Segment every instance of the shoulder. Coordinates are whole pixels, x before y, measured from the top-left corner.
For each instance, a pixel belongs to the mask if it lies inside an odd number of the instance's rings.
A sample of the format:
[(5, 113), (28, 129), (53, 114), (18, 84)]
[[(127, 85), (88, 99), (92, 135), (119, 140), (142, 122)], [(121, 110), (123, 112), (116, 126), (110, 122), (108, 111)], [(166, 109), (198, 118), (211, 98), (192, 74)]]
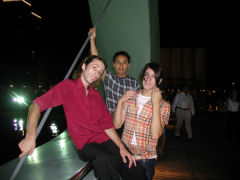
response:
[(60, 86), (60, 87), (65, 86), (70, 86), (74, 84), (76, 84), (76, 82), (74, 82), (75, 80), (66, 79), (62, 81), (53, 86), (53, 87)]
[(137, 80), (129, 76), (126, 76), (126, 79), (137, 82)]
[(115, 80), (117, 77), (115, 74), (110, 71), (106, 71), (105, 77), (104, 80), (105, 83), (111, 81)]
[(66, 79), (62, 81), (62, 83), (67, 84), (76, 84), (77, 82), (77, 80), (67, 79)]
[(170, 103), (164, 100), (163, 100), (160, 106), (160, 107), (170, 109)]
[(106, 71), (105, 77), (106, 76), (107, 77), (111, 77), (115, 75), (110, 71)]
[[(127, 81), (132, 82), (130, 83), (135, 85), (135, 86), (140, 88), (140, 86), (137, 80), (131, 77), (127, 76), (126, 79)], [(139, 88), (138, 90), (140, 90)]]

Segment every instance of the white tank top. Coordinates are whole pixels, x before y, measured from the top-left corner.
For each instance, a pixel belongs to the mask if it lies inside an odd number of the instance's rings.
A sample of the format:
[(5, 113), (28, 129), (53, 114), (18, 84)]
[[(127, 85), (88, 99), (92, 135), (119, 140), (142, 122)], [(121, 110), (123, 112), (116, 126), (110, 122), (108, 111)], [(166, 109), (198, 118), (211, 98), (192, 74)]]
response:
[[(138, 94), (137, 97), (138, 108), (137, 117), (138, 119), (138, 116), (140, 113), (145, 104), (151, 99), (151, 96), (143, 96), (142, 94)], [(135, 129), (133, 135), (132, 139), (131, 144), (136, 145), (137, 145), (136, 135), (135, 134)]]

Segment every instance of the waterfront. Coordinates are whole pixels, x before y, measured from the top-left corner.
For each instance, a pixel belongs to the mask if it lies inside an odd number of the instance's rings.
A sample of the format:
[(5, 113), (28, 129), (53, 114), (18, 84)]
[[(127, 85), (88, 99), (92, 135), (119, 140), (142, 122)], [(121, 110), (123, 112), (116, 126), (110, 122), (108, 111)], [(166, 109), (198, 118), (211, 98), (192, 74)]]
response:
[[(31, 102), (38, 94), (34, 93), (28, 93), (26, 104), (18, 104), (12, 101), (12, 92), (16, 92), (18, 91), (11, 90), (7, 89), (9, 90), (1, 91), (1, 104), (0, 109), (1, 113), (0, 118), (1, 118), (0, 123), (0, 130), (1, 144), (2, 142), (0, 153), (1, 151), (2, 156), (0, 159), (0, 165), (1, 165), (19, 156), (20, 151), (18, 147), (19, 141), (24, 137), (26, 128), (27, 116), (29, 105)], [(41, 131), (37, 140), (37, 146), (38, 146), (48, 141), (66, 129), (66, 123), (62, 107), (58, 107), (53, 109)], [(44, 112), (40, 115), (43, 116)]]

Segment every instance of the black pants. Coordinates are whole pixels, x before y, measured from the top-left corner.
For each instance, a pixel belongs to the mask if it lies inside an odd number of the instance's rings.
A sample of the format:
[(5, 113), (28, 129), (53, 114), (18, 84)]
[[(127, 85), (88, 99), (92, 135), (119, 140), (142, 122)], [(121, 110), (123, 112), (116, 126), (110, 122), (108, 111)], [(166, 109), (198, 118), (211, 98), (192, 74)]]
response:
[(119, 149), (111, 140), (108, 141), (101, 144), (93, 143), (86, 144), (79, 152), (80, 158), (85, 161), (91, 162), (93, 165), (95, 172), (95, 173), (99, 180), (119, 180), (121, 175), (122, 180), (131, 180), (135, 179), (142, 180), (146, 180), (146, 177), (144, 168), (139, 164), (138, 163), (136, 168), (133, 164), (129, 170), (128, 165), (128, 163), (124, 163), (120, 154)]
[(239, 127), (240, 125), (239, 121), (240, 115), (239, 117), (239, 112), (232, 112), (228, 111), (227, 113), (226, 124), (226, 137), (228, 142), (232, 142), (236, 141), (238, 144), (240, 139)]

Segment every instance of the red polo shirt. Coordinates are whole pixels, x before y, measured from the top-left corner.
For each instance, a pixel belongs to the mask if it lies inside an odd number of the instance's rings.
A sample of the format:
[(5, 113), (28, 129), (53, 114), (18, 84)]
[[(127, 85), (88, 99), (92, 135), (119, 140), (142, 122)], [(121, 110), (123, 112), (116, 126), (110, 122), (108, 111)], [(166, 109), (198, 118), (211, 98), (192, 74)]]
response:
[(104, 130), (108, 129), (113, 128), (113, 121), (111, 116), (99, 92), (91, 87), (90, 86), (88, 95), (86, 95), (85, 89), (82, 83), (81, 79), (75, 80), (71, 80), (67, 79), (59, 83), (47, 92), (33, 101), (40, 106), (42, 112), (48, 108), (63, 105), (64, 110), (67, 121), (67, 125), (69, 133), (77, 149), (82, 149), (85, 144), (90, 143), (101, 143), (110, 139), (104, 131)]

